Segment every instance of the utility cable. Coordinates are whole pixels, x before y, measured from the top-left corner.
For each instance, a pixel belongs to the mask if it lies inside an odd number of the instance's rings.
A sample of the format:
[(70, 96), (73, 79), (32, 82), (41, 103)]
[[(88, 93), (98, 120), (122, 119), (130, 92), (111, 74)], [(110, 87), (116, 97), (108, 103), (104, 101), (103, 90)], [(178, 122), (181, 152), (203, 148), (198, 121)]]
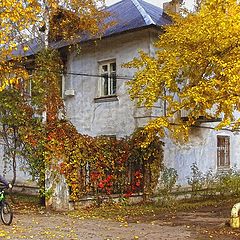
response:
[[(93, 77), (103, 77), (105, 76), (110, 77), (112, 76), (104, 75), (94, 74), (82, 73), (66, 72), (62, 72), (62, 74), (77, 76)], [(115, 75), (116, 79), (128, 80), (132, 80), (133, 78), (133, 76), (126, 76), (116, 75), (116, 77)]]

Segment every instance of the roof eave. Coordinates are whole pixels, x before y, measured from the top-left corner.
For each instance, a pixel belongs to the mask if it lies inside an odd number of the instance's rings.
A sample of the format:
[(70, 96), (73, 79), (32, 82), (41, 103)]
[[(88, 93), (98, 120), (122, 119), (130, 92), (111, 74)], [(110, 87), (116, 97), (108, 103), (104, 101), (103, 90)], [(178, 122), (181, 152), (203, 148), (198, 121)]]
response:
[[(130, 29), (123, 31), (107, 35), (108, 36), (105, 36), (89, 39), (82, 41), (81, 41), (75, 44), (90, 43), (99, 40), (107, 39), (110, 38), (122, 35), (122, 34), (126, 34), (143, 30), (150, 29), (154, 29), (160, 32), (161, 33), (165, 32), (164, 31), (163, 27), (165, 26), (161, 26), (154, 24), (150, 24), (150, 25), (138, 27), (139, 28)], [(67, 47), (71, 45), (71, 44), (57, 48), (58, 49), (62, 49)]]

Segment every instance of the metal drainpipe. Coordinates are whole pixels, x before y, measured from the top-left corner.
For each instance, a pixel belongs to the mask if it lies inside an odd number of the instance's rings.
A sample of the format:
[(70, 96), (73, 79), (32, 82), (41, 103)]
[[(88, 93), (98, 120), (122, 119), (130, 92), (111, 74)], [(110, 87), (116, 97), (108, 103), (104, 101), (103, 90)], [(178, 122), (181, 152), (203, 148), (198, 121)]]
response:
[(233, 207), (231, 211), (231, 213), (230, 226), (233, 228), (239, 228), (240, 226), (239, 218), (238, 214), (240, 209), (240, 203), (236, 203)]

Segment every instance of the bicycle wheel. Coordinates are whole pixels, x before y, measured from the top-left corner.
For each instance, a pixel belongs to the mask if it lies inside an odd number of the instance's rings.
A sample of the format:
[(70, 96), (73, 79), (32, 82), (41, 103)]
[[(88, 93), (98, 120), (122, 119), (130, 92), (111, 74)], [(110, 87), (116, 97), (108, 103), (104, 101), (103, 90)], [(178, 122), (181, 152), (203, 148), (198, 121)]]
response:
[(13, 213), (11, 208), (9, 204), (8, 203), (4, 201), (4, 202), (1, 203), (1, 216), (2, 222), (6, 225), (10, 225), (12, 222), (13, 217)]

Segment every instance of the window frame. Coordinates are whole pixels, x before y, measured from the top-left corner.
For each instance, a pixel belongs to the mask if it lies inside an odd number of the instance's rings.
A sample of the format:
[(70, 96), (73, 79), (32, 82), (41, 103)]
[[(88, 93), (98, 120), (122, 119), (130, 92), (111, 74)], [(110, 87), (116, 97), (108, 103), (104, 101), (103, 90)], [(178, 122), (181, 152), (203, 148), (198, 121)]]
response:
[[(98, 63), (99, 73), (98, 90), (98, 97), (107, 97), (116, 96), (117, 88), (117, 68), (116, 59), (110, 59), (112, 60), (99, 61)], [(103, 66), (107, 66), (107, 70), (105, 71), (103, 71)], [(115, 69), (112, 69), (112, 64), (116, 65), (115, 66)], [(107, 86), (107, 91), (105, 88), (105, 83)], [(107, 77), (104, 80), (103, 76)]]
[(230, 168), (231, 163), (230, 156), (230, 136), (224, 135), (217, 135), (217, 168), (219, 169)]
[(10, 84), (9, 86), (10, 88), (13, 87), (18, 89), (21, 93), (21, 95), (28, 99), (29, 101), (30, 102), (31, 102), (32, 94), (32, 73), (30, 73), (27, 79), (20, 77), (18, 78), (18, 82), (14, 83), (13, 83), (12, 87)]

